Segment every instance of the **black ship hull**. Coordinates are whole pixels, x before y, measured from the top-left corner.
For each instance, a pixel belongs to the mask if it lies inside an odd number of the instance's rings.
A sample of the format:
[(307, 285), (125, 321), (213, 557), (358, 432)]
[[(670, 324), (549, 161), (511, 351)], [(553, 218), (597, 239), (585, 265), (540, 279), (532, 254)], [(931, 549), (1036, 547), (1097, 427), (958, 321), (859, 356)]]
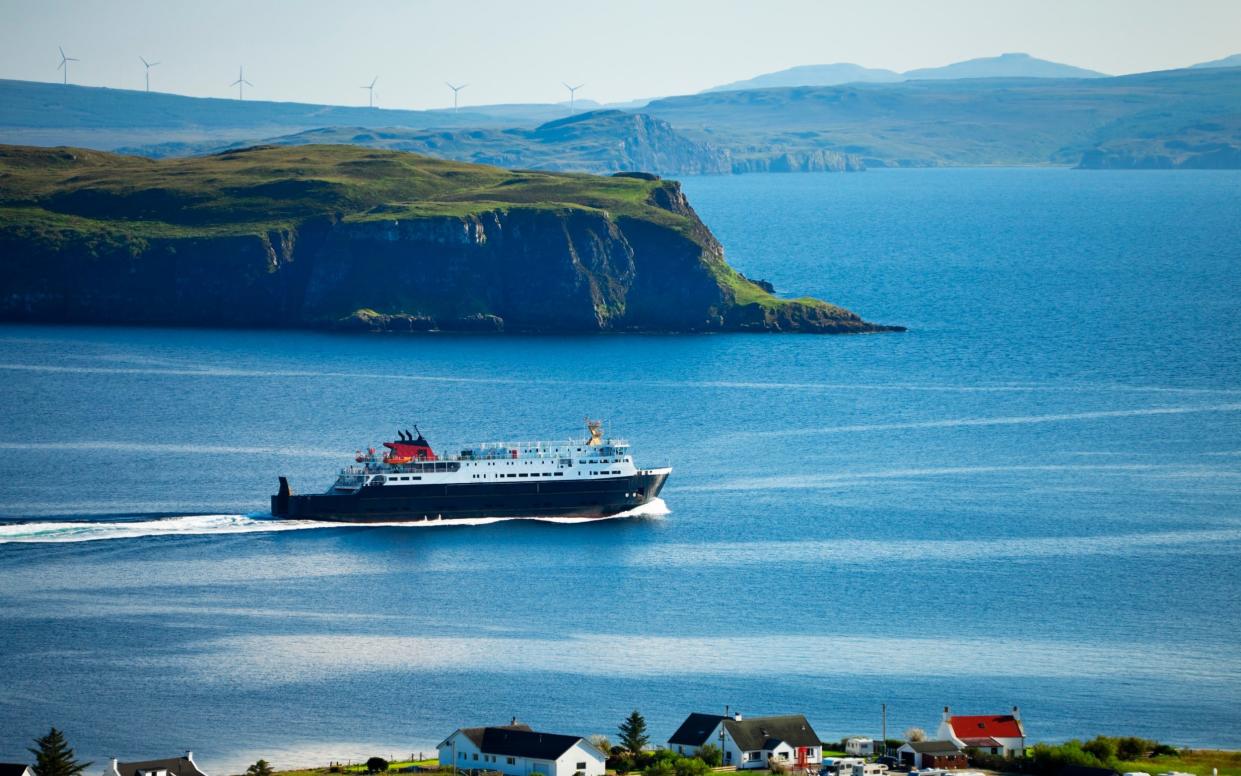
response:
[(470, 483), (366, 486), (353, 493), (292, 494), (285, 478), (280, 477), (280, 491), (271, 497), (272, 515), (280, 518), (362, 523), (414, 522), (479, 518), (519, 517), (604, 518), (637, 508), (657, 497), (669, 474), (667, 469), (617, 477), (510, 483)]

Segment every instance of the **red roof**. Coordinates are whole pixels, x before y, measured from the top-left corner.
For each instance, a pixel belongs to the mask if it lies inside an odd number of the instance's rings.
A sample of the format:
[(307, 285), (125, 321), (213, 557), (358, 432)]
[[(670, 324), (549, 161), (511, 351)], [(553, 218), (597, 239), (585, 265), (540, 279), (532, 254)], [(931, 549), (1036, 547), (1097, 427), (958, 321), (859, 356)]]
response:
[(978, 715), (974, 716), (954, 716), (950, 717), (950, 723), (955, 736), (962, 740), (988, 737), (1003, 738), (1023, 738), (1024, 734), (1020, 721), (1011, 715)]

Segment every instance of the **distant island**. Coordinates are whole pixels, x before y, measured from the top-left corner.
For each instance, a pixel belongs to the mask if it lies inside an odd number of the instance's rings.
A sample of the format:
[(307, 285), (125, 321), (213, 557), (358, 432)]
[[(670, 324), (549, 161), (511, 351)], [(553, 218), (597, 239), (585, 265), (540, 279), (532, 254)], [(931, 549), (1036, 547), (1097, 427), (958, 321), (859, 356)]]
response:
[(0, 80), (0, 143), (48, 146), (70, 145), (153, 157), (198, 155), (258, 145), (346, 144), (419, 153), (440, 158), (512, 168), (604, 174), (635, 169), (674, 176), (766, 172), (849, 172), (888, 167), (1041, 165), (1101, 169), (1241, 168), (1241, 69), (1232, 58), (1183, 69), (1115, 77), (1022, 55), (1011, 54), (901, 74), (844, 64), (793, 68), (707, 92), (569, 114), (567, 107), (550, 104), (470, 106), (459, 111), (420, 111), (201, 98), (96, 87)]
[(726, 263), (722, 247), (693, 211), (677, 183), (639, 172), (610, 176), (518, 171), (353, 146), (252, 147), (201, 157), (157, 160), (79, 149), (0, 146), (0, 319), (17, 321), (218, 326), (298, 327), (372, 331), (675, 332), (726, 331), (853, 333), (903, 330), (866, 322), (852, 312), (816, 299), (776, 297), (770, 284), (746, 278)]

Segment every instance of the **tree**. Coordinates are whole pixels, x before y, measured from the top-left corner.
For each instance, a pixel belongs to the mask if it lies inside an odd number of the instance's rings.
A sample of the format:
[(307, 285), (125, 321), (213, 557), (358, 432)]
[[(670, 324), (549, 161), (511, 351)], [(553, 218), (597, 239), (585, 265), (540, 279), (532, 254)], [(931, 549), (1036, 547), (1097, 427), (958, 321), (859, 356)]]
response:
[(904, 731), (904, 735), (907, 741), (912, 742), (918, 742), (926, 740), (926, 731), (917, 727), (912, 727)]
[(28, 751), (35, 755), (36, 761), (32, 769), (36, 776), (78, 776), (93, 763), (82, 763), (75, 761), (73, 749), (67, 743), (62, 731), (52, 727), (46, 736), (35, 739), (36, 748), (29, 748)]
[(247, 776), (272, 776), (273, 770), (268, 762), (264, 759), (260, 759), (255, 763), (247, 768), (246, 772)]
[(649, 742), (645, 719), (636, 708), (619, 727), (618, 731), (621, 745), (635, 755), (639, 754)]
[(612, 747), (610, 740), (605, 735), (599, 734), (590, 735), (589, 741), (592, 745), (607, 757), (610, 756)]
[(697, 756), (710, 767), (721, 767), (723, 763), (723, 753), (719, 746), (709, 743), (702, 746), (698, 751)]
[(369, 758), (366, 762), (366, 768), (368, 773), (374, 774), (388, 771), (389, 767), (388, 761), (378, 756)]

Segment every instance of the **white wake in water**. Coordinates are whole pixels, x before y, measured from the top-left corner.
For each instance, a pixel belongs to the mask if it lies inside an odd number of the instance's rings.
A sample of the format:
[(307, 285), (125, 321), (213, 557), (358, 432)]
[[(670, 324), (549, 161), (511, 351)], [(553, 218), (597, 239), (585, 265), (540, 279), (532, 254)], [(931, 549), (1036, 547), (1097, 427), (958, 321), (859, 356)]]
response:
[[(133, 521), (55, 521), (16, 523), (0, 523), (0, 543), (56, 543), (127, 539), (157, 536), (181, 536), (248, 533), (347, 527), (361, 529), (376, 527), (426, 528), (450, 526), (477, 526), (516, 520), (528, 520), (558, 523), (582, 523), (593, 522), (601, 518), (534, 517), (500, 517), (412, 522), (372, 523), (365, 524), (306, 520), (291, 520), (249, 515), (192, 515)], [(647, 518), (668, 515), (670, 511), (663, 500), (656, 498), (646, 505), (602, 519)]]

